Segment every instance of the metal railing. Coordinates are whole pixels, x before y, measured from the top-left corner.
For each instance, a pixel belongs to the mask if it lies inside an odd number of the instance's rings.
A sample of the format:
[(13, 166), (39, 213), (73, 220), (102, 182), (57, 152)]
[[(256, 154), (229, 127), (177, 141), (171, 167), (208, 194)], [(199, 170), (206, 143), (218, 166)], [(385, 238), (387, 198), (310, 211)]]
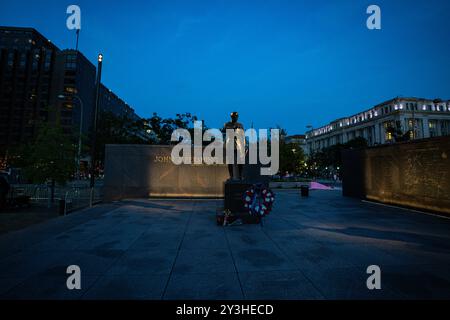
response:
[(92, 190), (88, 187), (75, 187), (66, 192), (64, 199), (64, 215), (71, 211), (90, 206), (91, 192), (93, 192), (93, 204), (101, 202), (102, 198), (102, 190), (100, 187), (96, 187)]
[[(26, 198), (30, 205), (52, 207), (60, 205), (60, 200), (64, 200), (64, 214), (90, 205), (91, 188), (87, 185), (77, 185), (75, 184), (63, 186), (55, 186), (54, 190), (53, 203), (51, 201), (51, 187), (47, 185), (25, 184), (16, 184), (11, 186), (8, 198), (10, 199), (10, 203), (20, 203), (15, 199), (22, 199), (22, 204)], [(93, 204), (98, 203), (102, 201), (103, 195), (103, 188), (100, 186), (96, 186), (93, 190)]]

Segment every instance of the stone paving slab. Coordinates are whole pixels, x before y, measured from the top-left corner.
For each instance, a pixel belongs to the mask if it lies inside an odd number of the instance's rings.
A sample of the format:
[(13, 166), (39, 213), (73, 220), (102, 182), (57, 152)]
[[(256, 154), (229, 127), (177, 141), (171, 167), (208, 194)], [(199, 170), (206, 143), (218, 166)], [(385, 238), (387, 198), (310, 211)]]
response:
[(222, 299), (225, 300), (236, 300), (243, 299), (244, 297), (240, 286), (239, 277), (235, 272), (229, 273), (222, 272), (220, 273), (198, 274), (174, 274), (170, 279), (163, 298), (167, 300), (193, 299), (198, 300)]
[(158, 275), (145, 275), (141, 276), (135, 275), (106, 275), (97, 280), (82, 297), (85, 300), (104, 300), (108, 299), (121, 300), (140, 300), (147, 299), (158, 300), (162, 299), (165, 287), (166, 284), (169, 278), (169, 274), (160, 274)]
[[(221, 200), (129, 200), (101, 205), (15, 232), (0, 236), (0, 299), (7, 299), (409, 299), (450, 298), (450, 220), (406, 210), (376, 205), (345, 197), (335, 191), (313, 191), (309, 198), (301, 198), (297, 191), (278, 191), (275, 208), (262, 225), (244, 225), (223, 228), (215, 224), (215, 212), (223, 205)], [(67, 290), (66, 285), (68, 265), (79, 265), (82, 273), (82, 290)], [(382, 290), (367, 290), (367, 267), (374, 264), (380, 266), (382, 274)]]
[(239, 274), (242, 282), (242, 286), (246, 299), (259, 300), (271, 299), (276, 300), (288, 299), (300, 300), (302, 299), (315, 300), (324, 298), (320, 292), (302, 272), (297, 270), (293, 271), (259, 271)]

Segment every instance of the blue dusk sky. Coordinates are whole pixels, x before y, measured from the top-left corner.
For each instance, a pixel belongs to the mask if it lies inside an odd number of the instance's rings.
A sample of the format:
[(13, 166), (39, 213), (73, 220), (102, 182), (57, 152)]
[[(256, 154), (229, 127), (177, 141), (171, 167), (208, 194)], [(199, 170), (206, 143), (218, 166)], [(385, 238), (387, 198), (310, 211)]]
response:
[[(81, 7), (82, 27), (80, 38), (80, 50), (94, 63), (98, 52), (104, 53), (103, 82), (134, 108), (140, 116), (149, 117), (155, 112), (162, 116), (173, 116), (177, 113), (190, 112), (205, 120), (209, 127), (221, 127), (229, 118), (229, 113), (235, 110), (240, 112), (242, 122), (248, 127), (253, 121), (255, 128), (266, 128), (280, 125), (291, 134), (304, 133), (307, 124), (317, 127), (337, 118), (352, 114), (396, 96), (408, 96), (450, 99), (450, 1), (443, 0), (409, 1), (392, 0), (360, 1), (355, 0), (279, 1), (236, 1), (232, 0), (178, 1), (91, 1), (18, 0), (1, 2), (0, 25), (34, 27), (62, 49), (75, 47), (75, 32), (66, 29), (66, 7), (72, 3)], [(382, 30), (370, 30), (366, 29), (366, 8), (372, 4), (380, 5)]]

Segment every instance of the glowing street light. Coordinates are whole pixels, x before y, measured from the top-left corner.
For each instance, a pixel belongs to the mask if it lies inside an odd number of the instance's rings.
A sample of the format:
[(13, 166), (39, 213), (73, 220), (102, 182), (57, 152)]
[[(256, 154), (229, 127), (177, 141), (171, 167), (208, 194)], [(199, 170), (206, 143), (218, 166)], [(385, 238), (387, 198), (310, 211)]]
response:
[(90, 195), (90, 205), (92, 208), (94, 198), (95, 176), (95, 166), (96, 144), (97, 126), (97, 122), (99, 103), (100, 89), (102, 69), (103, 55), (100, 53), (98, 56), (97, 78), (96, 85), (96, 90), (95, 107), (93, 117), (93, 133), (92, 137), (91, 158), (91, 173), (90, 186), (91, 190)]

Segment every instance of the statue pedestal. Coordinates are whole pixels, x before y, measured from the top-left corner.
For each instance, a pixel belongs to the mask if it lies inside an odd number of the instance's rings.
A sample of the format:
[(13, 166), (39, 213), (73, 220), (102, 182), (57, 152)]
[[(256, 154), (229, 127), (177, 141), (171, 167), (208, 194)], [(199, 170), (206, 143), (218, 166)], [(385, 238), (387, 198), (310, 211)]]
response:
[(231, 180), (225, 181), (225, 197), (224, 210), (230, 210), (232, 214), (237, 214), (246, 212), (248, 210), (244, 206), (243, 196), (245, 191), (251, 188), (253, 184), (244, 181), (236, 180), (238, 181)]
[(257, 224), (260, 223), (260, 217), (251, 215), (249, 214), (247, 209), (244, 206), (243, 196), (245, 191), (251, 188), (254, 184), (244, 181), (236, 180), (238, 181), (231, 180), (225, 181), (225, 191), (224, 210), (230, 210), (231, 214), (237, 218), (241, 219), (243, 223)]
[[(243, 171), (244, 180), (232, 180), (230, 179), (225, 182), (225, 191), (224, 210), (230, 210), (232, 216), (229, 220), (234, 221), (237, 219), (241, 219), (243, 223), (258, 224), (262, 221), (259, 216), (250, 215), (244, 205), (244, 199), (243, 201), (244, 192), (251, 188), (254, 184), (261, 183), (268, 187), (269, 185), (269, 177), (260, 175), (261, 164), (252, 165), (246, 164)], [(219, 210), (217, 213), (217, 220), (219, 225), (223, 224), (223, 211)], [(236, 170), (236, 165), (234, 169)], [(237, 175), (236, 171), (235, 175)]]

